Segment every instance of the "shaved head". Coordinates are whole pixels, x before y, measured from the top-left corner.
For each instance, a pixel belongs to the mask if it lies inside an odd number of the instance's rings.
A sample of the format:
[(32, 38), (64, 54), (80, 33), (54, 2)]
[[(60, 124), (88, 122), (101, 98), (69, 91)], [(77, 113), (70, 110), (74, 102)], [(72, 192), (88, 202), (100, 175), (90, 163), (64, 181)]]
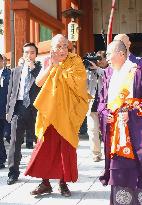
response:
[(63, 42), (68, 45), (68, 40), (65, 36), (61, 34), (58, 34), (54, 36), (51, 41), (51, 47), (53, 48), (54, 47), (61, 42)]
[(122, 41), (114, 40), (116, 41), (112, 41), (108, 46), (107, 49), (107, 59), (110, 66), (114, 69), (120, 69), (122, 65), (123, 65), (127, 58), (127, 51), (126, 47)]
[(108, 50), (110, 46), (111, 49), (113, 49), (113, 52), (120, 52), (120, 51), (124, 52), (125, 55), (127, 55), (127, 50), (125, 44), (120, 40), (116, 40), (112, 41), (108, 46)]
[(57, 57), (59, 62), (63, 62), (66, 58), (68, 55), (68, 40), (65, 36), (61, 34), (58, 34), (54, 36), (51, 41), (51, 52), (50, 50), (51, 55), (53, 55)]
[(115, 36), (113, 40), (116, 41), (114, 40), (119, 40), (123, 42), (125, 45), (127, 49), (127, 53), (129, 54), (129, 50), (131, 43), (128, 36), (125, 34), (119, 34)]

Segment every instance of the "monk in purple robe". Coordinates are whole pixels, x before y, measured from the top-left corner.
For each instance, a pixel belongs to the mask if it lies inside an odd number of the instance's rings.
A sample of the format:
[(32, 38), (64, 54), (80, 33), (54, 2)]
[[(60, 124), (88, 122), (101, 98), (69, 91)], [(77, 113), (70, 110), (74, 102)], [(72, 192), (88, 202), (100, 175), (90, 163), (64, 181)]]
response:
[(114, 41), (107, 47), (107, 59), (110, 66), (105, 70), (103, 82), (103, 88), (101, 93), (99, 106), (98, 110), (100, 118), (100, 124), (104, 142), (105, 162), (105, 170), (103, 174), (100, 179), (103, 185), (111, 185), (110, 205), (138, 205), (142, 204), (142, 116), (139, 109), (141, 105), (137, 106), (127, 104), (126, 109), (125, 106), (126, 102), (131, 102), (135, 101), (140, 102), (142, 101), (142, 69), (138, 66), (130, 61), (127, 57), (127, 51), (126, 47), (122, 41)]

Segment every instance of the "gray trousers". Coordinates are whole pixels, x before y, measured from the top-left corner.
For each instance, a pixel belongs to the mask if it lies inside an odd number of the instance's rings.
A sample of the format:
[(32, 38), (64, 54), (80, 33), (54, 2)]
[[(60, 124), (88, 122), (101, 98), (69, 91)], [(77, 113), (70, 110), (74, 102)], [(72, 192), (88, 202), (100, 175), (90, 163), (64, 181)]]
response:
[(33, 107), (31, 107), (25, 108), (22, 103), (23, 102), (17, 101), (17, 102), (14, 115), (13, 116), (11, 124), (11, 138), (9, 151), (8, 158), (9, 173), (8, 176), (14, 175), (15, 177), (19, 177), (20, 172), (19, 171), (19, 167), (22, 155), (21, 152), (21, 146), (24, 140), (24, 133), (26, 129), (30, 129), (32, 132), (34, 138), (35, 131), (34, 133), (35, 119), (35, 110), (33, 110)]
[(90, 146), (93, 158), (95, 159), (97, 156), (101, 158), (102, 154), (101, 153), (101, 142), (99, 136), (99, 132), (100, 130), (99, 125), (100, 127), (99, 123), (99, 119), (98, 114), (97, 112), (93, 112), (89, 113), (88, 111), (87, 116), (87, 128), (88, 128), (87, 132), (89, 136), (89, 138)]

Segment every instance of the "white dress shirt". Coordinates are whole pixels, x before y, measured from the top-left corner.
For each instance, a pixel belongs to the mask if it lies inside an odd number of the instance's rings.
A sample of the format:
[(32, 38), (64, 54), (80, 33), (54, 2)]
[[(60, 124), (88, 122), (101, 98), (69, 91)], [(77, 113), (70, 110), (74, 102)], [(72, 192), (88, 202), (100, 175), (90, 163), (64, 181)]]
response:
[(1, 78), (4, 68), (3, 68), (1, 69), (0, 70), (0, 86), (3, 87), (3, 80), (5, 79)]
[(0, 79), (2, 74), (2, 73), (4, 69), (3, 67), (1, 70), (0, 68)]
[(26, 66), (24, 66), (22, 70), (21, 78), (20, 83), (19, 91), (17, 100), (23, 100), (24, 92), (25, 81), (26, 77), (28, 74), (28, 67)]

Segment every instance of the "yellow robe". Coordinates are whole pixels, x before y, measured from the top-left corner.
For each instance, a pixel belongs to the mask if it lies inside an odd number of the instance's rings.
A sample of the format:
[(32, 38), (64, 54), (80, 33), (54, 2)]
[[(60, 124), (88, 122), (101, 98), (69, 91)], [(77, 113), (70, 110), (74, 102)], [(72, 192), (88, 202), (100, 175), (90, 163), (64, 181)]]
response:
[(78, 146), (78, 133), (81, 125), (84, 119), (88, 109), (88, 105), (87, 82), (87, 78), (85, 68), (80, 57), (75, 54), (69, 53), (65, 61), (61, 63), (58, 67), (54, 67), (52, 68), (48, 77), (41, 89), (41, 90), (36, 99), (34, 105), (38, 111), (37, 115), (36, 124), (35, 131), (36, 129), (36, 136), (40, 139), (44, 139), (44, 134), (48, 126), (52, 124), (59, 134), (66, 140), (75, 148)]

